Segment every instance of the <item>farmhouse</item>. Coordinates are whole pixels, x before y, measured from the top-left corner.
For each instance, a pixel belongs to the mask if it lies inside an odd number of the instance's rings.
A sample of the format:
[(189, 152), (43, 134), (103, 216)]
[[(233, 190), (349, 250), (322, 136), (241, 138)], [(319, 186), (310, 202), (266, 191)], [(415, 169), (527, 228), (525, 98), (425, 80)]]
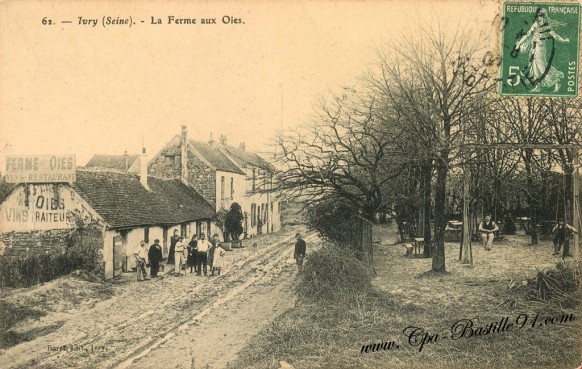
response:
[[(237, 202), (241, 206), (244, 218), (243, 223), (244, 237), (251, 237), (258, 234), (276, 231), (280, 229), (280, 201), (276, 193), (273, 189), (273, 179), (275, 168), (255, 153), (247, 151), (243, 144), (237, 148), (227, 145), (226, 136), (221, 136), (218, 143), (211, 138), (207, 143), (188, 139), (187, 128), (183, 125), (181, 135), (174, 136), (150, 161), (147, 171), (159, 177), (180, 179), (184, 183), (191, 186), (207, 200), (216, 211), (228, 210), (232, 203)], [(220, 231), (213, 228), (212, 233)]]
[(110, 170), (78, 169), (75, 183), (53, 183), (13, 184), (0, 181), (0, 255), (17, 256), (35, 252), (51, 252), (63, 246), (65, 236), (81, 223), (96, 225), (100, 231), (97, 244), (103, 249), (103, 263), (106, 278), (111, 278), (135, 266), (133, 255), (142, 239), (150, 244), (155, 239), (159, 239), (163, 246), (163, 255), (167, 258), (169, 239), (175, 228), (185, 237), (190, 237), (195, 232), (209, 232), (214, 210), (194, 189), (175, 179), (163, 179)]

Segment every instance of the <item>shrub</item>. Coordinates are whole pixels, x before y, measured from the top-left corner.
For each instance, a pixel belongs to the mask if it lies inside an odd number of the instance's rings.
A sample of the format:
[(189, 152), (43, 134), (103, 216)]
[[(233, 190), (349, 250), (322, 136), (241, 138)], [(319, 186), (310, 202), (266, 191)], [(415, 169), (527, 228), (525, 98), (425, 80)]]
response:
[(15, 287), (15, 288), (28, 287), (41, 283), (47, 282), (60, 276), (68, 274), (76, 270), (83, 270), (99, 276), (103, 275), (101, 250), (102, 240), (100, 230), (89, 227), (75, 230), (67, 236), (65, 245), (62, 249), (58, 249), (43, 253), (33, 252), (28, 255), (19, 257), (0, 257), (0, 286)]
[(350, 205), (344, 202), (339, 201), (325, 200), (309, 207), (306, 212), (305, 219), (309, 230), (313, 230), (317, 232), (321, 238), (334, 243), (337, 243), (345, 247), (355, 247), (357, 243), (357, 239), (360, 235), (360, 230), (358, 214), (356, 210)]
[(320, 302), (324, 301), (345, 302), (355, 302), (370, 289), (372, 274), (368, 267), (354, 256), (350, 251), (331, 243), (312, 253), (306, 261), (298, 276), (298, 281), (296, 288), (298, 299), (305, 302)]
[(214, 215), (212, 221), (220, 230), (223, 235), (224, 238), (226, 238), (225, 223), (226, 216), (227, 212), (226, 210), (218, 210)]
[(229, 212), (226, 214), (224, 224), (226, 231), (226, 236), (224, 237), (229, 237), (233, 240), (238, 240), (239, 236), (243, 233), (243, 228), (242, 223), (244, 218), (241, 207), (238, 203), (235, 202), (231, 204)]

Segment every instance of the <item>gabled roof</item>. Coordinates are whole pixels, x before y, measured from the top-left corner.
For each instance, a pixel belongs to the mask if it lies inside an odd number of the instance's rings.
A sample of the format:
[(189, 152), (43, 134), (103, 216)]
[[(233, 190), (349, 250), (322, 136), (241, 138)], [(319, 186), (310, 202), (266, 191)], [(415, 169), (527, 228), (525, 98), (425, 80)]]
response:
[(152, 177), (148, 177), (148, 185), (152, 191), (146, 190), (141, 184), (138, 176), (125, 173), (82, 170), (77, 170), (77, 181), (72, 186), (95, 211), (113, 228), (120, 228), (138, 226), (174, 224), (201, 219), (210, 219), (215, 213), (212, 206), (190, 187), (175, 179), (170, 180)]
[(214, 146), (214, 147), (209, 144), (190, 140), (189, 144), (197, 151), (214, 167), (218, 170), (240, 174), (245, 174), (238, 166), (225, 155), (221, 151), (218, 147)]
[(243, 149), (230, 146), (219, 146), (223, 148), (239, 165), (244, 166), (250, 165), (269, 170), (274, 171), (275, 167), (273, 165), (262, 158), (256, 153), (247, 151)]
[(0, 177), (0, 203), (3, 203), (18, 185), (17, 183), (7, 183), (4, 176)]
[(127, 155), (127, 164), (125, 155), (109, 155), (95, 154), (84, 167), (91, 168), (97, 168), (114, 169), (124, 171), (128, 170), (137, 159), (140, 155)]

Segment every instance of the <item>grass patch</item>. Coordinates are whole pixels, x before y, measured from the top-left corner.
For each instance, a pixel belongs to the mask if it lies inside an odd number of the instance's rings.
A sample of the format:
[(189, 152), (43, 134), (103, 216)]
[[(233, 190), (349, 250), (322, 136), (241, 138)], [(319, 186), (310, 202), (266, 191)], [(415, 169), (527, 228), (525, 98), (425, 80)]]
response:
[[(279, 368), (279, 361), (285, 360), (297, 369), (310, 368), (482, 368), (554, 368), (577, 367), (580, 350), (578, 341), (580, 326), (575, 315), (574, 321), (537, 326), (548, 317), (561, 317), (560, 313), (553, 309), (524, 312), (505, 309), (499, 309), (498, 313), (480, 314), (478, 307), (473, 307), (471, 312), (443, 311), (437, 306), (399, 305), (390, 300), (389, 296), (379, 291), (369, 291), (356, 306), (341, 305), (301, 304), (285, 314), (251, 341), (250, 345), (239, 353), (239, 359), (232, 368), (257, 368), (272, 369)], [(472, 319), (473, 329), (508, 318), (508, 322), (514, 324), (520, 315), (528, 318), (520, 330), (469, 336), (453, 340), (451, 330), (454, 323), (461, 319)], [(430, 335), (438, 334), (433, 343), (426, 343), (421, 350), (418, 340), (412, 339), (411, 344), (402, 331), (409, 326), (421, 328)], [(361, 354), (362, 346), (394, 341), (398, 348)], [(531, 323), (539, 312), (536, 325), (532, 328)]]
[(372, 273), (369, 268), (349, 251), (335, 244), (329, 244), (312, 253), (300, 274), (296, 289), (299, 300), (306, 302), (317, 302), (356, 303), (371, 286)]
[(24, 342), (32, 341), (38, 337), (46, 335), (51, 333), (55, 331), (61, 327), (65, 322), (61, 321), (51, 325), (37, 328), (29, 330), (22, 332), (12, 330), (4, 332), (2, 334), (0, 337), (0, 349), (8, 348)]
[(46, 315), (46, 312), (30, 307), (30, 306), (18, 304), (0, 300), (0, 349), (1, 349), (13, 346), (21, 342), (27, 338), (24, 334), (18, 333), (12, 330), (17, 325), (27, 320), (33, 319), (37, 319)]
[[(375, 266), (377, 273), (370, 286), (353, 295), (351, 300), (329, 295), (319, 299), (298, 299), (299, 303), (253, 339), (240, 353), (234, 369), (251, 368), (278, 369), (283, 359), (297, 369), (314, 368), (480, 368), (574, 368), (579, 366), (581, 354), (580, 339), (581, 326), (579, 286), (574, 283), (580, 270), (554, 268), (558, 259), (552, 256), (552, 245), (548, 243), (530, 246), (526, 237), (509, 237), (502, 243), (495, 243), (493, 251), (486, 251), (474, 243), (475, 267), (469, 268), (458, 260), (458, 243), (446, 243), (447, 273), (430, 273), (431, 259), (407, 258), (401, 246), (391, 244), (396, 237), (395, 230), (384, 228), (374, 234), (381, 240), (375, 249)], [(433, 343), (425, 343), (421, 351), (417, 340), (410, 340), (403, 331), (411, 325), (432, 336)], [(390, 350), (362, 353), (362, 346), (394, 342)], [(297, 280), (306, 286), (297, 288), (317, 292), (305, 275)], [(551, 286), (545, 290), (545, 298), (533, 298), (540, 284)], [(343, 270), (338, 276), (352, 272)], [(510, 322), (513, 330), (506, 330)], [(511, 299), (513, 304), (504, 304)]]

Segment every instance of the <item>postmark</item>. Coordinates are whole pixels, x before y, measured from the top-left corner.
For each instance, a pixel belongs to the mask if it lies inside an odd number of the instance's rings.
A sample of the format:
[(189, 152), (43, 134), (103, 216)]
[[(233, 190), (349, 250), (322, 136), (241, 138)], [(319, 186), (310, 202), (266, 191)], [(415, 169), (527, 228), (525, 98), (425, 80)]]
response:
[(557, 3), (507, 2), (502, 5), (503, 9), (501, 44), (500, 94), (507, 96), (574, 97), (578, 95), (579, 74), (580, 4), (576, 3)]

